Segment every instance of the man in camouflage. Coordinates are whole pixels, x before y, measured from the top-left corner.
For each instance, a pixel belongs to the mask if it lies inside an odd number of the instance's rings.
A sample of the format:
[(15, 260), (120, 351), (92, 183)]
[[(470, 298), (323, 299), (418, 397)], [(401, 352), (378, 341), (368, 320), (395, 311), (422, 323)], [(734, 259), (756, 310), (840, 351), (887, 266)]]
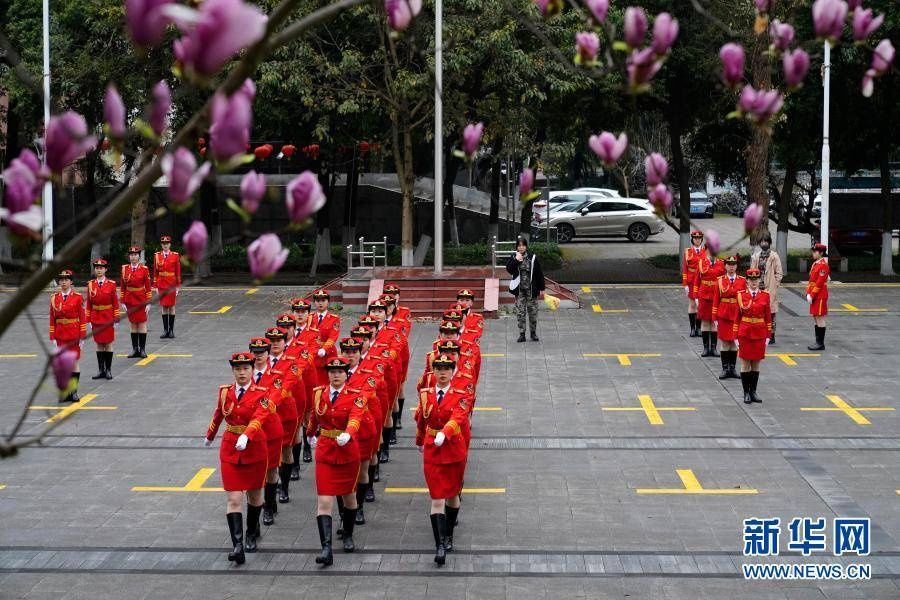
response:
[(517, 253), (509, 259), (506, 266), (507, 270), (514, 278), (510, 285), (510, 292), (517, 296), (516, 305), (519, 333), (518, 342), (525, 342), (526, 322), (526, 312), (528, 319), (532, 341), (539, 341), (536, 331), (537, 323), (537, 299), (545, 288), (545, 282), (541, 267), (535, 255), (528, 248), (528, 240), (521, 236), (517, 241)]

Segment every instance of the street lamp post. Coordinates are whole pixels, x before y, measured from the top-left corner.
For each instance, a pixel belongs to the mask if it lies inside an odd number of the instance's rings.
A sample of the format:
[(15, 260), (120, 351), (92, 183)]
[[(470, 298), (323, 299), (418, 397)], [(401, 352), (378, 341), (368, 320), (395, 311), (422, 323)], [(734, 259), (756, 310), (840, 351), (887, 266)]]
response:
[[(46, 132), (50, 117), (50, 56), (49, 33), (49, 0), (43, 0), (43, 97), (44, 119), (44, 134), (46, 139)], [(52, 185), (48, 180), (43, 187), (42, 199), (43, 219), (42, 237), (43, 243), (42, 259), (44, 263), (50, 262), (54, 256), (53, 245), (53, 194)], [(46, 143), (42, 155), (42, 162), (46, 167)]]
[(443, 151), (442, 112), (442, 0), (435, 0), (435, 80), (434, 149), (434, 245), (434, 273), (439, 276), (443, 270), (443, 220), (442, 216), (443, 198), (442, 189), (443, 171), (442, 167)]
[(823, 135), (821, 161), (821, 191), (822, 201), (820, 221), (820, 242), (827, 247), (829, 243), (830, 191), (830, 157), (829, 134), (830, 106), (830, 79), (831, 57), (831, 44), (826, 40), (824, 44), (823, 77)]

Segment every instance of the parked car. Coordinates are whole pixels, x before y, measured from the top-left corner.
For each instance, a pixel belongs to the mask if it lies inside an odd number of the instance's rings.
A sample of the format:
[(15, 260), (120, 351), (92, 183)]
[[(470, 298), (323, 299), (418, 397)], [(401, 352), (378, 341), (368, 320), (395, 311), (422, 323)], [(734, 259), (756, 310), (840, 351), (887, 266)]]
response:
[[(579, 201), (580, 202), (585, 202), (591, 199), (595, 199), (605, 197), (611, 197), (604, 193), (599, 193), (582, 190), (567, 190), (563, 191), (553, 191), (549, 192), (549, 203), (551, 208), (555, 205)], [(533, 212), (546, 214), (547, 201), (541, 199), (534, 202), (532, 206)]]
[(579, 187), (573, 191), (580, 192), (587, 192), (605, 197), (614, 198), (622, 197), (617, 190), (609, 188), (580, 187)]
[[(620, 199), (593, 199), (579, 207), (568, 210), (551, 211), (549, 225), (557, 229), (558, 240), (562, 243), (570, 242), (577, 236), (600, 237), (626, 237), (633, 242), (645, 242), (650, 236), (662, 233), (666, 223), (655, 214), (647, 201), (634, 199), (618, 198)], [(548, 223), (533, 220), (532, 225), (536, 227), (546, 227)]]
[(713, 218), (714, 214), (714, 207), (712, 202), (704, 191), (695, 190), (690, 192), (690, 216), (693, 218), (698, 218), (702, 217), (709, 218)]
[[(551, 204), (549, 210), (551, 214), (558, 211), (576, 212), (584, 205), (590, 202), (590, 200), (577, 200), (560, 203), (561, 204)], [(546, 206), (545, 204), (543, 210), (539, 210), (535, 209), (533, 212), (533, 221), (541, 222), (545, 219), (547, 214)]]

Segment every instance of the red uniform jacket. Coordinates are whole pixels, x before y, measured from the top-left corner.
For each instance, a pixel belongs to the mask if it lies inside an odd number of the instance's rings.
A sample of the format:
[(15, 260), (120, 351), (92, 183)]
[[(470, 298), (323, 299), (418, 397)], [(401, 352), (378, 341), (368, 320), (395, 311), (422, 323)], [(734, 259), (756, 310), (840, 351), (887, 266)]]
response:
[(737, 305), (737, 294), (739, 291), (746, 290), (746, 278), (736, 275), (733, 284), (727, 275), (723, 275), (718, 278), (717, 283), (714, 289), (713, 312), (714, 318), (733, 322), (737, 320), (739, 315), (739, 311)]
[(411, 315), (409, 307), (401, 306), (398, 304), (395, 309), (395, 316), (399, 318), (403, 318), (409, 320)]
[(477, 339), (474, 341), (480, 341), (484, 328), (484, 319), (482, 314), (474, 312), (470, 308), (463, 321), (463, 326), (465, 331), (470, 332), (477, 333)]
[(152, 286), (158, 289), (160, 295), (164, 295), (164, 290), (171, 288), (176, 288), (180, 286), (182, 282), (181, 277), (181, 268), (180, 257), (177, 252), (170, 251), (166, 257), (162, 251), (155, 253), (153, 267), (153, 282)]
[[(359, 447), (356, 439), (366, 407), (366, 398), (360, 389), (344, 385), (333, 404), (330, 395), (330, 386), (320, 386), (314, 389), (313, 408), (310, 414), (310, 421), (307, 428), (310, 435), (318, 431), (318, 440), (315, 460), (324, 464), (345, 464), (360, 461)], [(336, 438), (342, 432), (350, 433), (351, 437), (350, 441), (342, 447), (337, 445)]]
[[(280, 416), (278, 413), (278, 405), (281, 399), (281, 394), (276, 393), (272, 394), (272, 388), (270, 388), (266, 397), (268, 406), (269, 414), (266, 419), (262, 421), (262, 430), (266, 437), (268, 444), (277, 443), (280, 447), (284, 432)], [(268, 367), (265, 368), (264, 375), (268, 371)], [(264, 377), (260, 379), (261, 384), (264, 380)], [(268, 468), (274, 468), (271, 464)], [(254, 365), (254, 374), (256, 368)]]
[[(442, 401), (438, 403), (436, 389), (430, 388), (420, 391), (420, 400), (415, 412), (415, 418), (417, 425), (416, 446), (424, 445), (424, 463), (444, 464), (465, 461), (467, 456), (467, 440), (469, 433), (469, 412), (470, 396), (466, 391), (451, 385)], [(443, 432), (446, 439), (441, 447), (434, 446), (434, 439), (438, 432)]]
[[(309, 348), (314, 356), (315, 365), (320, 368), (324, 368), (326, 362), (337, 355), (336, 344), (340, 334), (340, 318), (333, 314), (327, 312), (319, 323), (319, 312), (312, 312), (309, 317), (308, 323), (307, 327), (316, 333), (314, 340), (314, 344)], [(318, 357), (318, 350), (323, 348), (326, 350), (325, 357)]]
[(293, 372), (294, 362), (282, 355), (274, 368), (270, 366), (265, 372), (261, 379), (259, 384), (269, 389), (269, 400), (275, 402), (278, 408), (278, 415), (282, 421), (298, 420), (299, 416), (295, 395), (299, 389), (302, 396), (301, 400), (305, 409), (305, 392), (300, 381)]
[(130, 264), (122, 265), (121, 273), (120, 290), (122, 301), (127, 307), (137, 306), (149, 302), (152, 297), (152, 287), (150, 273), (148, 268), (142, 264), (133, 269)]
[(698, 273), (695, 279), (695, 285), (694, 289), (695, 297), (701, 300), (712, 302), (715, 294), (715, 290), (717, 279), (725, 273), (724, 261), (716, 260), (714, 264), (708, 256), (703, 256), (698, 263)]
[(318, 374), (315, 368), (315, 355), (318, 348), (316, 340), (319, 333), (305, 326), (303, 330), (296, 333), (290, 346), (286, 348), (285, 353), (297, 362), (299, 373), (303, 380), (307, 393), (307, 411), (309, 410), (313, 389), (323, 383), (318, 381)]
[(754, 298), (748, 289), (737, 293), (737, 303), (740, 314), (740, 320), (734, 323), (734, 330), (739, 339), (762, 339), (770, 337), (772, 330), (769, 293), (759, 290)]
[[(374, 363), (370, 362), (366, 365), (362, 361), (353, 375), (361, 380), (364, 380), (367, 385), (372, 388), (375, 402), (370, 398), (367, 404), (367, 410), (371, 413), (378, 431), (381, 430), (387, 412), (390, 408), (391, 402), (388, 391), (388, 387), (383, 373), (379, 371)], [(361, 381), (353, 381), (353, 386), (365, 389), (365, 387)]]
[(64, 302), (62, 292), (57, 292), (51, 296), (49, 314), (49, 339), (61, 342), (68, 342), (82, 339), (86, 337), (87, 322), (83, 299), (79, 293), (71, 290)]
[(823, 257), (814, 262), (811, 267), (809, 277), (809, 281), (806, 290), (806, 294), (812, 296), (813, 304), (823, 301), (827, 301), (828, 297), (828, 291), (827, 284), (830, 274), (830, 268), (827, 259)]
[[(266, 438), (262, 430), (262, 423), (270, 413), (267, 396), (268, 390), (264, 387), (250, 384), (240, 401), (237, 400), (235, 384), (220, 386), (215, 410), (206, 435), (207, 440), (213, 440), (222, 421), (226, 422), (226, 430), (223, 434), (220, 449), (220, 461), (234, 464), (249, 464), (267, 460)], [(242, 452), (234, 447), (241, 434), (246, 434), (249, 439), (247, 446)]]
[(96, 279), (88, 281), (86, 315), (87, 321), (93, 325), (106, 324), (116, 321), (119, 317), (120, 305), (117, 286), (115, 281), (106, 278), (102, 284), (98, 284)]
[(692, 245), (685, 249), (682, 264), (682, 287), (687, 286), (689, 289), (689, 296), (695, 299), (694, 292), (695, 281), (698, 271), (698, 264), (701, 258), (706, 255), (706, 250), (704, 245), (697, 247)]
[(389, 350), (386, 356), (370, 348), (366, 355), (362, 357), (360, 365), (363, 368), (376, 371), (383, 379), (385, 387), (386, 396), (384, 400), (386, 408), (386, 410), (390, 410), (400, 385), (397, 379), (397, 372), (393, 365), (394, 363)]

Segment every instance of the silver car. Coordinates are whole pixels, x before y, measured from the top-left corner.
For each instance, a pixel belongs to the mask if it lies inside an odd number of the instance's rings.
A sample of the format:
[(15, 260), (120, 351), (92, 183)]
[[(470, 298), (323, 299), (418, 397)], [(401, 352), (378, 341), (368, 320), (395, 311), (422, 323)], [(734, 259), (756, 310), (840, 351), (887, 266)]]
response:
[[(559, 242), (564, 243), (570, 242), (576, 237), (616, 237), (623, 236), (634, 242), (645, 242), (650, 236), (661, 233), (665, 227), (665, 222), (654, 213), (650, 204), (646, 200), (618, 198), (620, 199), (600, 199), (588, 202), (574, 210), (560, 210), (551, 212), (549, 226), (556, 227)], [(532, 221), (533, 227), (547, 227), (547, 222)]]

